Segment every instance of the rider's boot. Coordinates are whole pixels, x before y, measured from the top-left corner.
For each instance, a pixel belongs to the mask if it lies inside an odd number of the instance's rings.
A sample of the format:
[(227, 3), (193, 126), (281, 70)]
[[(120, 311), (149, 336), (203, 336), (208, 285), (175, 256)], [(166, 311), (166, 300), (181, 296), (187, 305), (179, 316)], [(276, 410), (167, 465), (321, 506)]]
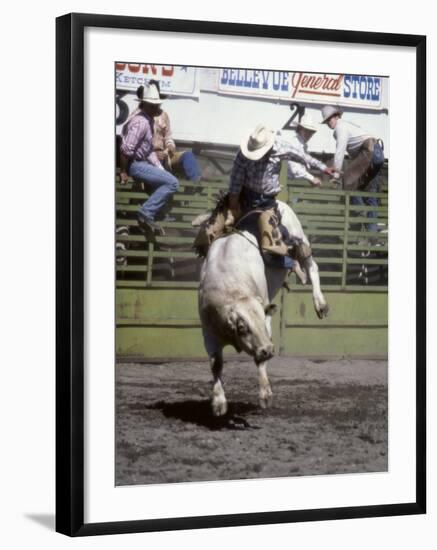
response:
[[(291, 269), (296, 275), (303, 285), (307, 283), (307, 277), (305, 272), (301, 267), (299, 260), (300, 255), (294, 253), (295, 247), (291, 247), (287, 246), (283, 239), (279, 226), (279, 219), (274, 208), (272, 208), (262, 212), (258, 219), (258, 224), (261, 246), (263, 252), (284, 256), (289, 256), (294, 260)], [(300, 248), (301, 244), (296, 248)]]
[(260, 239), (260, 244), (263, 251), (283, 256), (288, 256), (288, 248), (283, 240), (279, 226), (279, 220), (274, 208), (272, 208), (262, 212), (258, 218), (258, 227)]

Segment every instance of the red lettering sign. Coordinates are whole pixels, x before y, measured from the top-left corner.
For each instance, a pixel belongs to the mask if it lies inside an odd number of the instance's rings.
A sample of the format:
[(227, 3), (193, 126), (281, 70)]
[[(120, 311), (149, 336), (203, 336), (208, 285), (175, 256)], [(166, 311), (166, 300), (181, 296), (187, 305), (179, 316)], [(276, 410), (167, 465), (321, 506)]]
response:
[(155, 76), (158, 74), (158, 69), (159, 67), (162, 77), (169, 77), (173, 76), (174, 72), (174, 66), (160, 66), (145, 64), (137, 64), (129, 63), (131, 64), (123, 63), (116, 63), (115, 67), (117, 71), (128, 71), (135, 74), (141, 72), (146, 75), (150, 73)]
[(332, 76), (325, 74), (323, 76), (303, 73), (293, 73), (292, 80), (292, 86), (293, 88), (292, 97), (296, 97), (297, 94), (312, 94), (329, 96), (340, 97), (341, 93), (341, 86), (344, 76), (345, 75), (340, 75)]

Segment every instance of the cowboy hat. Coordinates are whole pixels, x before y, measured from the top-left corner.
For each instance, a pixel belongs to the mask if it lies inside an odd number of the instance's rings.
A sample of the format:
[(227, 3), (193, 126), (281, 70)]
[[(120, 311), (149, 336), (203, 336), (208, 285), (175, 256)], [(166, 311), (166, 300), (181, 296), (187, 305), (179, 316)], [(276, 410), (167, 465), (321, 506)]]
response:
[(247, 158), (251, 160), (258, 160), (264, 156), (273, 146), (275, 138), (274, 132), (268, 129), (265, 125), (259, 124), (255, 129), (251, 130), (249, 134), (244, 137), (240, 145), (242, 154)]
[(163, 94), (161, 93), (160, 84), (159, 80), (151, 79), (148, 81), (148, 85), (151, 86), (156, 86), (157, 89), (161, 100), (164, 100), (168, 98), (168, 96), (167, 94)]
[(327, 106), (322, 107), (322, 124), (327, 122), (332, 116), (337, 115), (341, 116), (342, 113), (339, 107), (334, 106), (330, 105), (325, 105)]
[(139, 97), (134, 100), (138, 102), (143, 102), (153, 104), (161, 104), (162, 100), (156, 85), (147, 85), (147, 87), (141, 86), (137, 89), (137, 95)]
[(303, 115), (299, 122), (297, 123), (297, 127), (301, 127), (305, 129), (309, 130), (313, 132), (316, 132), (318, 128), (310, 115)]

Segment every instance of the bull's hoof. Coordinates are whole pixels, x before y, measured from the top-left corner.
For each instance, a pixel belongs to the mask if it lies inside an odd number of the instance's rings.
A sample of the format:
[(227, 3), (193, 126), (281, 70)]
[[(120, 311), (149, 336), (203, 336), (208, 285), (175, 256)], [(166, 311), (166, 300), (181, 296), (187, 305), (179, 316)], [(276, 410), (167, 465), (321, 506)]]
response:
[(227, 403), (226, 398), (222, 397), (214, 397), (212, 401), (212, 411), (214, 416), (217, 417), (223, 416), (227, 413), (228, 407)]
[(329, 312), (329, 306), (327, 303), (318, 307), (316, 305), (315, 310), (317, 315), (320, 320), (321, 318), (321, 320), (327, 317)]
[(263, 409), (266, 409), (272, 406), (273, 400), (273, 396), (272, 392), (270, 388), (268, 388), (260, 391), (259, 400), (260, 407)]

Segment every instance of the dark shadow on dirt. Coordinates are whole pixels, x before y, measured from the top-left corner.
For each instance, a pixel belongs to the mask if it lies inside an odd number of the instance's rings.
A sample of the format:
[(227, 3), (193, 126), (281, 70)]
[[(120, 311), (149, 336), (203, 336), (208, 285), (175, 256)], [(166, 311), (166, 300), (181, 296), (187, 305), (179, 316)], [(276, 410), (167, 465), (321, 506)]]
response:
[(184, 422), (192, 423), (213, 430), (227, 429), (232, 430), (259, 429), (259, 426), (253, 425), (247, 420), (246, 416), (251, 413), (259, 413), (259, 407), (251, 403), (239, 402), (234, 402), (228, 403), (228, 413), (222, 417), (215, 417), (212, 413), (211, 404), (210, 400), (187, 400), (183, 401), (171, 402), (159, 401), (143, 408), (161, 411), (166, 418), (178, 419)]

